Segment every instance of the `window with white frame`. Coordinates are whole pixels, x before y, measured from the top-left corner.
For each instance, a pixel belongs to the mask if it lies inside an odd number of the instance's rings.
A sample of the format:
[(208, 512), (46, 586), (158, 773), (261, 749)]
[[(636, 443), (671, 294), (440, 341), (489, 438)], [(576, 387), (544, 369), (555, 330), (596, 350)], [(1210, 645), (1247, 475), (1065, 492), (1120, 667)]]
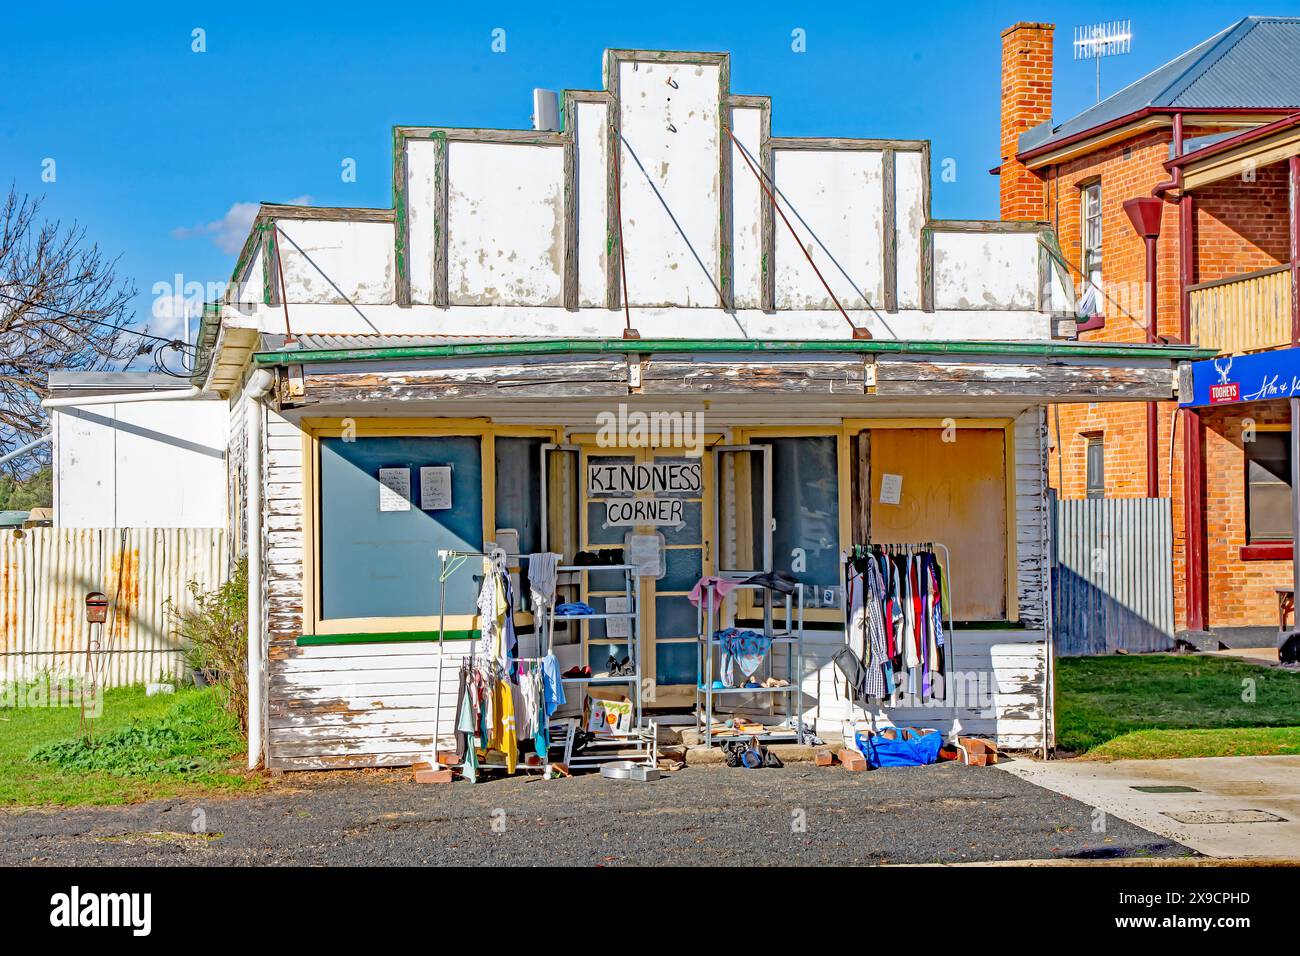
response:
[(1078, 309), (1079, 315), (1085, 317), (1101, 314), (1103, 310), (1101, 292), (1102, 232), (1101, 182), (1097, 181), (1082, 187), (1080, 194), (1080, 220), (1082, 289)]

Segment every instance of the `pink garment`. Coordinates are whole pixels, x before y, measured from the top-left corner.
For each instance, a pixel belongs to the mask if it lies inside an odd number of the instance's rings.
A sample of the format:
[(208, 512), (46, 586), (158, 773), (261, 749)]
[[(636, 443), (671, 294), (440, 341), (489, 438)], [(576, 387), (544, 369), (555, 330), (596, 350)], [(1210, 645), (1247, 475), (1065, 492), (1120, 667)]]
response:
[[(695, 607), (699, 608), (704, 600), (704, 590), (711, 587), (720, 600), (737, 587), (739, 582), (731, 581), (712, 576), (705, 576), (700, 579), (689, 594), (689, 600)], [(718, 604), (715, 600), (715, 609)]]

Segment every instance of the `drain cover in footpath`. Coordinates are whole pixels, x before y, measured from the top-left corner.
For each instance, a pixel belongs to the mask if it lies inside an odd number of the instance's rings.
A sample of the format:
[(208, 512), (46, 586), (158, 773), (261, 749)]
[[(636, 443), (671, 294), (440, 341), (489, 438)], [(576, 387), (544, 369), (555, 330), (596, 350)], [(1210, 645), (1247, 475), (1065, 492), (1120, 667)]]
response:
[(1202, 792), (1197, 789), (1192, 787), (1181, 785), (1155, 785), (1153, 786), (1133, 786), (1130, 788), (1141, 793), (1160, 794), (1187, 793), (1197, 793)]
[(1165, 815), (1183, 824), (1230, 824), (1286, 822), (1284, 818), (1263, 810), (1251, 809), (1224, 809), (1223, 810), (1163, 811)]

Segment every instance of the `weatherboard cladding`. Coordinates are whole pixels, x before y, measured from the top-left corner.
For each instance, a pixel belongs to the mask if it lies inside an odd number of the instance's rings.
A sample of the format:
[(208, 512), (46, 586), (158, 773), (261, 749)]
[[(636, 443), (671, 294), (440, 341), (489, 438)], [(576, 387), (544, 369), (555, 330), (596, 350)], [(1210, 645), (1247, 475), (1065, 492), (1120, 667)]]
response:
[(1300, 18), (1246, 17), (1097, 104), (1060, 124), (1045, 123), (1023, 133), (1018, 144), (1023, 153), (1102, 125), (1147, 108), (1179, 109), (1300, 108)]

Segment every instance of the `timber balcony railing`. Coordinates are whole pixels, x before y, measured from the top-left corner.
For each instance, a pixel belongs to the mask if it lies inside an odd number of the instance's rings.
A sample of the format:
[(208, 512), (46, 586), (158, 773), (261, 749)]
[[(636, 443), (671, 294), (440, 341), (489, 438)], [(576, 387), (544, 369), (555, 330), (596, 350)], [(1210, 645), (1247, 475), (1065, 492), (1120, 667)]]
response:
[(1192, 341), (1199, 346), (1216, 349), (1223, 354), (1242, 353), (1291, 345), (1292, 334), (1290, 265), (1281, 265), (1272, 268), (1188, 286)]

